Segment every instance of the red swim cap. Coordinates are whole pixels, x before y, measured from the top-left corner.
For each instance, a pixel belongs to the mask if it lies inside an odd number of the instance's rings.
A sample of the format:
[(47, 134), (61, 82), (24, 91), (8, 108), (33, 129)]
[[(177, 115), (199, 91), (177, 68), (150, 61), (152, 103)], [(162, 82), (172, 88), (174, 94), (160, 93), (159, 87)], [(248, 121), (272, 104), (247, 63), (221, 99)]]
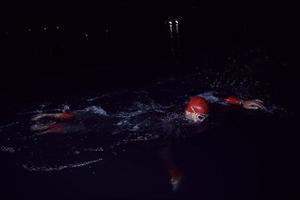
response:
[(198, 114), (203, 114), (208, 115), (208, 101), (202, 97), (198, 96), (194, 96), (196, 97), (191, 98), (188, 104), (187, 105), (186, 110), (184, 111)]

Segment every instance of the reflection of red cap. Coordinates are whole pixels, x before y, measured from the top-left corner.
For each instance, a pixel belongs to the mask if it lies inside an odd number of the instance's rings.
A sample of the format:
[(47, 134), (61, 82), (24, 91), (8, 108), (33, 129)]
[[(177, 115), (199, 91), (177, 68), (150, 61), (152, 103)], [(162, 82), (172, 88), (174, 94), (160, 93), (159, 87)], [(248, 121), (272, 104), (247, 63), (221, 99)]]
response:
[(202, 114), (208, 115), (208, 101), (202, 97), (198, 96), (194, 96), (196, 97), (191, 98), (188, 104), (187, 103), (186, 111), (189, 112), (193, 113)]

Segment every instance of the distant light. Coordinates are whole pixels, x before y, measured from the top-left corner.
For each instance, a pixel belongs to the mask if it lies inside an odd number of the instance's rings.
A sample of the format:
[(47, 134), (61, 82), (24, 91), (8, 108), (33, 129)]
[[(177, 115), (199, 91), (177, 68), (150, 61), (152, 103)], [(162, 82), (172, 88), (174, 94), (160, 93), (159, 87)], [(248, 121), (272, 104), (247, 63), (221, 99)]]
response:
[(167, 22), (170, 24), (168, 25), (172, 25), (172, 21)]
[(85, 33), (84, 31), (83, 36), (87, 38), (88, 37), (88, 33), (86, 31)]
[(108, 33), (109, 31), (108, 27), (107, 29), (106, 27), (105, 32)]
[(176, 18), (175, 22), (177, 25), (179, 23), (177, 19)]
[(58, 26), (56, 26), (56, 29), (59, 30), (61, 28)]
[(30, 28), (28, 28), (27, 31), (30, 32), (33, 30)]
[(46, 26), (42, 28), (44, 29), (42, 30), (47, 31), (48, 28)]

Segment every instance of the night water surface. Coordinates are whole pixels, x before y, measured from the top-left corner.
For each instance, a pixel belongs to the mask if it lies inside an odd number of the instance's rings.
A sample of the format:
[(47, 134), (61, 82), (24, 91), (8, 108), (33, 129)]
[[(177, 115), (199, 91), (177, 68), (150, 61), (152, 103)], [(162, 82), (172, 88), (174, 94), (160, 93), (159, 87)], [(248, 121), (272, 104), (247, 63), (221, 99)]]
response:
[[(120, 198), (159, 199), (262, 199), (285, 198), (294, 190), (292, 182), (294, 170), (293, 159), (296, 149), (293, 142), (295, 122), (293, 118), (294, 111), (289, 110), (289, 105), (283, 105), (284, 100), (274, 99), (277, 95), (275, 89), (254, 74), (253, 66), (260, 65), (266, 61), (252, 62), (246, 63), (252, 67), (238, 63), (229, 57), (228, 65), (224, 70), (203, 65), (179, 75), (166, 78), (159, 78), (143, 87), (111, 90), (102, 92), (90, 91), (77, 84), (79, 91), (70, 97), (65, 96), (44, 98), (16, 106), (13, 102), (2, 105), (4, 111), (11, 114), (1, 120), (0, 133), (2, 191), (13, 198), (62, 199)], [(79, 111), (87, 115), (88, 123), (86, 129), (60, 134), (35, 135), (29, 128), (33, 123), (30, 119), (37, 114), (42, 113), (62, 112), (63, 111)], [(193, 95), (201, 95), (211, 102), (211, 114), (206, 123), (198, 125), (188, 122), (184, 117), (184, 110), (187, 102)], [(228, 106), (218, 102), (219, 95), (235, 95), (243, 99), (261, 99), (265, 101), (267, 109), (263, 111), (250, 111), (237, 107)], [(164, 158), (173, 162), (184, 175), (177, 189), (172, 188), (169, 175), (163, 162)]]

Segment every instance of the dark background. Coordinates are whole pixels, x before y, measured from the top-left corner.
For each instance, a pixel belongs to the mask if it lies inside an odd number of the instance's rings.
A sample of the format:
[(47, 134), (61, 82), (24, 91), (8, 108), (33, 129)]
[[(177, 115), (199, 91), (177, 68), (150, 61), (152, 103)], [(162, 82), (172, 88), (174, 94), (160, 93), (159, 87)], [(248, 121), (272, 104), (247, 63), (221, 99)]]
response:
[[(49, 96), (57, 95), (59, 91), (63, 91), (63, 95), (69, 92), (90, 89), (101, 90), (106, 88), (127, 87), (141, 87), (146, 83), (151, 83), (158, 77), (171, 77), (176, 74), (181, 74), (197, 65), (201, 65), (208, 55), (219, 61), (218, 66), (223, 68), (222, 58), (237, 47), (247, 49), (262, 47), (267, 50), (267, 54), (278, 64), (266, 69), (263, 73), (283, 73), (277, 68), (284, 68), (285, 78), (279, 82), (284, 82), (288, 79), (296, 80), (295, 71), (296, 71), (298, 28), (295, 6), (284, 3), (262, 3), (246, 2), (235, 4), (231, 3), (210, 3), (199, 1), (182, 1), (176, 3), (172, 1), (106, 1), (95, 3), (82, 2), (76, 3), (51, 1), (51, 2), (2, 3), (1, 10), (0, 45), (1, 67), (1, 86), (2, 94), (22, 98), (44, 95)], [(166, 19), (179, 19), (180, 46), (174, 56), (171, 51), (172, 42), (170, 40)]]

